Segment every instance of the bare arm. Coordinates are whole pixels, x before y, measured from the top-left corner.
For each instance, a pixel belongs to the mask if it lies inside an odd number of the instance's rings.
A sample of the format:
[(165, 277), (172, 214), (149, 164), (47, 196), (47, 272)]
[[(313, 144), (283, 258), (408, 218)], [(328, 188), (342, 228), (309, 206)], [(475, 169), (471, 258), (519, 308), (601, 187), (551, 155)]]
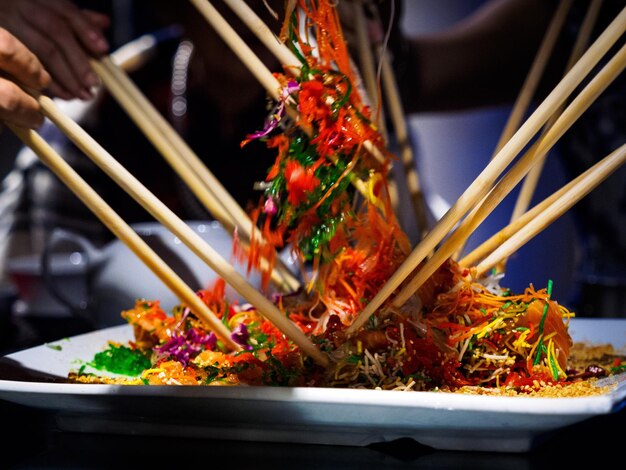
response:
[[(491, 0), (470, 16), (446, 30), (437, 33), (406, 38), (402, 52), (398, 54), (400, 78), (407, 112), (456, 110), (480, 106), (494, 105), (511, 102), (522, 85), (554, 10), (555, 2), (543, 0)], [(562, 64), (555, 63), (550, 66), (556, 71)]]

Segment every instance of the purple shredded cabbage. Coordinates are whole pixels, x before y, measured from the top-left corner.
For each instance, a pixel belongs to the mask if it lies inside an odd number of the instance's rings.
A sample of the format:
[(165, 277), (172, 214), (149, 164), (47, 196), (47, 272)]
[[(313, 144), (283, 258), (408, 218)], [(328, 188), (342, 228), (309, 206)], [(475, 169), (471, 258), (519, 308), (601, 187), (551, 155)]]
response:
[(183, 333), (176, 333), (164, 344), (153, 348), (156, 352), (173, 358), (185, 366), (195, 357), (204, 350), (213, 350), (216, 345), (217, 339), (216, 335), (212, 332), (208, 334), (201, 332), (194, 328), (192, 328)]
[(246, 135), (246, 140), (252, 140), (261, 138), (271, 133), (278, 125), (280, 121), (284, 115), (284, 104), (281, 104), (276, 107), (274, 111), (265, 121), (263, 129), (250, 134)]
[(249, 338), (249, 333), (247, 328), (245, 324), (239, 323), (233, 330), (231, 334), (233, 341), (240, 345), (244, 347), (244, 349), (250, 350), (253, 348), (248, 344)]

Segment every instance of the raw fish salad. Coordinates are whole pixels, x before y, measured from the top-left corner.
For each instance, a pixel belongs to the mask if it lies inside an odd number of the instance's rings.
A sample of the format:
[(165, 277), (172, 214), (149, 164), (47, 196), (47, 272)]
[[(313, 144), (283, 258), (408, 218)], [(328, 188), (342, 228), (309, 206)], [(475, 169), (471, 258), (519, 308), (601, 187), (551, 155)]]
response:
[[(274, 73), (283, 88), (262, 128), (246, 136), (241, 145), (265, 145), (276, 150), (276, 160), (260, 183), (261, 201), (251, 214), (263, 241), (256, 237), (248, 249), (237, 243), (233, 251), (248, 260), (250, 270), (263, 268), (264, 289), (268, 285), (276, 251), (289, 245), (306, 270), (302, 272), (305, 284), (299, 292), (273, 296), (274, 303), (331, 360), (328, 367), (319, 366), (251, 305), (228, 302), (222, 279), (197, 294), (229, 329), (240, 350), (230, 351), (185, 304), (169, 312), (162, 311), (158, 300), (139, 300), (121, 315), (134, 328), (134, 340), (126, 344), (111, 343), (80, 369), (69, 374), (72, 382), (153, 385), (335, 387), (411, 391), (437, 391), (561, 396), (603, 393), (601, 388), (588, 385), (599, 377), (624, 372), (623, 358), (611, 353), (586, 363), (573, 360), (574, 345), (567, 329), (574, 314), (552, 298), (552, 283), (536, 289), (532, 284), (519, 294), (500, 286), (500, 276), (476, 277), (472, 267), (464, 267), (450, 259), (440, 267), (401, 309), (383, 305), (355, 335), (347, 335), (346, 329), (408, 256), (411, 247), (395, 216), (386, 177), (395, 158), (387, 149), (363, 96), (359, 92), (334, 2), (299, 0), (298, 7), (286, 13), (280, 37), (300, 61), (300, 70)], [(285, 109), (295, 102), (299, 117), (289, 118)], [(96, 371), (117, 373), (112, 377)]]

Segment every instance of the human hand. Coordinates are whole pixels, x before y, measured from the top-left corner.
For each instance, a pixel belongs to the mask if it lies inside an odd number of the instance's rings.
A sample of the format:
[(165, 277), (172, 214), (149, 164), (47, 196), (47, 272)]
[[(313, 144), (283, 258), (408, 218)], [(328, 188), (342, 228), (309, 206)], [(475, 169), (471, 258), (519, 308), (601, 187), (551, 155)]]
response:
[(37, 100), (20, 88), (13, 80), (25, 86), (38, 91), (47, 87), (50, 83), (50, 77), (36, 56), (21, 42), (5, 29), (0, 28), (0, 71), (9, 78), (0, 77), (0, 120), (8, 122), (24, 127), (37, 127), (43, 122), (43, 116), (40, 112)]
[(103, 33), (110, 23), (108, 16), (89, 10), (82, 10), (68, 0), (0, 0), (0, 25), (10, 32), (35, 54), (49, 72), (52, 79), (47, 90), (50, 94), (65, 99), (81, 98), (85, 100), (91, 98), (91, 88), (98, 84), (98, 80), (89, 63), (90, 57), (97, 57), (108, 52), (109, 47)]

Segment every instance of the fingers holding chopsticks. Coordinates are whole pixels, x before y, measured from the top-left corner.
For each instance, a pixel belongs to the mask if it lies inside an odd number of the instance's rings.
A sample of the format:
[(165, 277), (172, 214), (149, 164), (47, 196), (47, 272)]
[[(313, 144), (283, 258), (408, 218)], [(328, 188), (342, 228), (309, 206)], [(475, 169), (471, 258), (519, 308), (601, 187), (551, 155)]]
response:
[(67, 0), (56, 0), (52, 2), (40, 0), (0, 0), (0, 26), (5, 28), (21, 40), (41, 61), (52, 77), (48, 90), (52, 95), (65, 99), (79, 98), (84, 100), (91, 98), (91, 88), (98, 84), (97, 77), (90, 66), (89, 58), (100, 56), (108, 51), (109, 47), (103, 32), (109, 25), (109, 17), (96, 12), (81, 10), (75, 5)]
[(32, 128), (38, 127), (44, 120), (37, 101), (14, 82), (18, 82), (35, 90), (43, 90), (50, 84), (51, 80), (50, 76), (36, 56), (20, 41), (5, 29), (0, 28), (0, 70), (5, 77), (0, 77), (0, 120), (12, 123), (23, 127)]

